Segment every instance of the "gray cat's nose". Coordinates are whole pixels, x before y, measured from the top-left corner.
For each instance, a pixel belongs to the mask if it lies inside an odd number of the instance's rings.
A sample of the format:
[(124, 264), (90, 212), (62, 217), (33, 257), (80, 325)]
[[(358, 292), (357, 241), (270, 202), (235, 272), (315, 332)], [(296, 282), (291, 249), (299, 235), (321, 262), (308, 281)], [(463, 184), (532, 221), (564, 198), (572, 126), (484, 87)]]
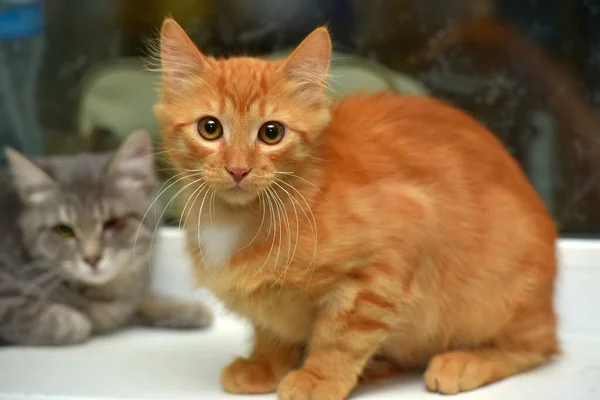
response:
[(83, 258), (85, 262), (95, 269), (97, 266), (97, 265), (101, 258), (101, 255), (99, 254), (93, 254), (95, 255), (86, 256)]

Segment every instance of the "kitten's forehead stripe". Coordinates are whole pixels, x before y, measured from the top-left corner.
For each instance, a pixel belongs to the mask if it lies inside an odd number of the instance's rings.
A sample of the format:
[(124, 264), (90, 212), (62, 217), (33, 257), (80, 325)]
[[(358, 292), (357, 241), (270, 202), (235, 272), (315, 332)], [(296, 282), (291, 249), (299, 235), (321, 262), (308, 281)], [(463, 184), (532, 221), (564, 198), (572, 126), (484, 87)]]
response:
[[(245, 113), (249, 112), (249, 106), (263, 97), (270, 91), (274, 84), (274, 71), (278, 63), (271, 61), (251, 59), (242, 57), (237, 59), (231, 59), (224, 61), (220, 61), (220, 65), (219, 74), (216, 78), (217, 91), (232, 102), (236, 111)], [(240, 70), (245, 72), (246, 79), (234, 79)]]

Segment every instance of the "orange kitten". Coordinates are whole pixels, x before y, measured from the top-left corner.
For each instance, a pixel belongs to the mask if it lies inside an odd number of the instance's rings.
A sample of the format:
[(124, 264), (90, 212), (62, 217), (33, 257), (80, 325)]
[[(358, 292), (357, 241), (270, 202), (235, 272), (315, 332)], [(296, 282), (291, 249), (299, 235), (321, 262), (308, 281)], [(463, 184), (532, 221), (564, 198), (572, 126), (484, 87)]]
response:
[(424, 382), (429, 390), (447, 394), (470, 390), (538, 366), (559, 352), (553, 303), (556, 228), (541, 201), (518, 166), (491, 133), (464, 113), (432, 99), (385, 93), (372, 96), (354, 96), (330, 106), (324, 92), (332, 47), (327, 29), (317, 28), (286, 60), (276, 62), (244, 57), (219, 60), (203, 55), (174, 20), (165, 21), (161, 34), (162, 90), (156, 113), (162, 126), (165, 149), (185, 182), (182, 205), (188, 250), (194, 261), (199, 282), (213, 291), (233, 311), (251, 320), (255, 333), (252, 354), (234, 361), (222, 371), (221, 386), (230, 393), (265, 393), (277, 390), (281, 400), (345, 400), (362, 374), (369, 376), (382, 359), (404, 368), (427, 366)]

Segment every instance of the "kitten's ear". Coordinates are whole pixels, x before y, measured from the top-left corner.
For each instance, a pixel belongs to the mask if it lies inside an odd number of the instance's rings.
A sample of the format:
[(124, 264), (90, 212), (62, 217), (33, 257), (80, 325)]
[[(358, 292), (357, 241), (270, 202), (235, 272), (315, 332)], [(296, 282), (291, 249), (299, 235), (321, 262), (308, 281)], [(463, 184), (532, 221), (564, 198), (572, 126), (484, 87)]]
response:
[(38, 204), (45, 201), (57, 191), (58, 187), (55, 180), (48, 175), (45, 171), (18, 151), (7, 147), (5, 150), (5, 154), (12, 177), (19, 196), (25, 204)]
[(161, 62), (163, 94), (167, 96), (170, 94), (176, 94), (190, 82), (190, 78), (201, 74), (209, 65), (206, 58), (198, 49), (180, 25), (174, 19), (166, 19), (162, 26), (160, 37), (160, 56)]
[(107, 169), (107, 176), (116, 183), (118, 187), (124, 190), (153, 186), (155, 182), (154, 165), (152, 141), (151, 137), (146, 131), (140, 130), (131, 133), (120, 146), (109, 163)]
[(311, 96), (321, 96), (324, 92), (331, 59), (332, 46), (330, 36), (326, 28), (321, 27), (316, 29), (304, 39), (301, 43), (284, 62), (284, 69), (286, 76), (299, 84), (300, 91)]

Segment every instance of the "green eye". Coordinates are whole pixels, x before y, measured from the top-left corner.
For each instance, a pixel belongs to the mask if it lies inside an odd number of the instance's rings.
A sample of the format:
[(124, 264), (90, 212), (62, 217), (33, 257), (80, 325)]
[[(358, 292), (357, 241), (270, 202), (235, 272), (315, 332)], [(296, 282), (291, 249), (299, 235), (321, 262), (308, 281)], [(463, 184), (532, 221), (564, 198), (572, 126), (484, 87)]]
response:
[(73, 229), (69, 226), (65, 224), (60, 224), (56, 226), (53, 229), (58, 235), (64, 238), (71, 238), (75, 236), (75, 233)]

